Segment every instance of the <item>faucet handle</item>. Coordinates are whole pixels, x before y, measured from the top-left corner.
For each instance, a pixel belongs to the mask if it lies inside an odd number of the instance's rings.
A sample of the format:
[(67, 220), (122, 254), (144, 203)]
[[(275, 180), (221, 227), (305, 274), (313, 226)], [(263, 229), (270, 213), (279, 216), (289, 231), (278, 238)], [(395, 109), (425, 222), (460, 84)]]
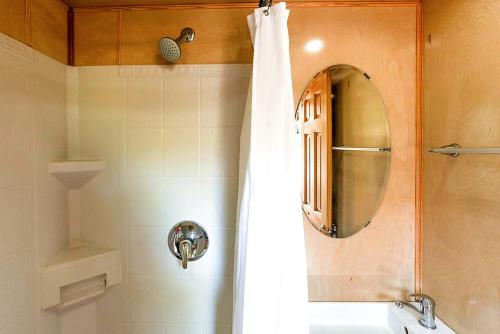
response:
[(189, 258), (191, 258), (192, 246), (192, 244), (190, 240), (182, 240), (180, 243), (180, 248), (181, 260), (183, 269), (187, 269), (187, 263)]
[(435, 305), (435, 302), (433, 298), (425, 294), (417, 293), (413, 293), (408, 295), (410, 296), (408, 297), (413, 298), (422, 305), (427, 305), (432, 307), (433, 309)]
[(421, 311), (419, 322), (421, 325), (429, 329), (436, 329), (435, 318), (435, 302), (433, 298), (427, 295), (423, 294), (415, 293), (408, 296), (415, 299), (420, 305)]

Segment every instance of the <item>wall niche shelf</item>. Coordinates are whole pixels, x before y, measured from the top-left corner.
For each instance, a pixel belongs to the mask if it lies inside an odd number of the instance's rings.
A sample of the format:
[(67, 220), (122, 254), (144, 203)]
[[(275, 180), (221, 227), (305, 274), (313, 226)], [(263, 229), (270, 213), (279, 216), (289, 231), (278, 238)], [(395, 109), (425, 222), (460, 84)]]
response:
[(64, 184), (69, 190), (79, 189), (82, 187), (94, 177), (105, 169), (105, 162), (101, 160), (68, 160), (66, 161), (54, 162), (49, 164), (48, 171), (51, 174)]
[(42, 269), (42, 308), (45, 309), (57, 308), (61, 309), (78, 303), (97, 296), (103, 294), (108, 287), (115, 285), (121, 282), (121, 262), (119, 250), (98, 247), (86, 244), (80, 244), (63, 251), (52, 260), (47, 266)]

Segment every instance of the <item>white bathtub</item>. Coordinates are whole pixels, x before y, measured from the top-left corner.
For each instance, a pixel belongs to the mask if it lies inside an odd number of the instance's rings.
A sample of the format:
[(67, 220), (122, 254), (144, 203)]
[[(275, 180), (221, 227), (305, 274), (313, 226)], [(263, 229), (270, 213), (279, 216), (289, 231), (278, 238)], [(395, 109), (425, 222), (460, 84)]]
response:
[(311, 302), (309, 305), (310, 329), (310, 334), (422, 334), (451, 334), (455, 333), (440, 320), (436, 316), (436, 330), (430, 330), (423, 327), (418, 323), (418, 316), (406, 308), (402, 309), (397, 308), (394, 303), (376, 302)]

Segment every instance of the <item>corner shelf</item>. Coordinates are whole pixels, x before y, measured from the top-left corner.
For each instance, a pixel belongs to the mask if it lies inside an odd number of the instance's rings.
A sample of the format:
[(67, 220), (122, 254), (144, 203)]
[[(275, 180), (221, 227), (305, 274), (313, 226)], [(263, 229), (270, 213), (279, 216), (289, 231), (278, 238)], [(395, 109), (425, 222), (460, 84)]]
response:
[(48, 169), (49, 173), (51, 174), (64, 184), (68, 189), (72, 190), (81, 188), (95, 176), (105, 169), (105, 163), (101, 160), (70, 160), (64, 161), (50, 163)]
[(121, 282), (121, 262), (119, 250), (98, 247), (84, 244), (81, 244), (76, 246), (66, 249), (53, 259), (46, 267), (42, 268), (42, 308), (47, 309), (55, 307), (63, 308), (94, 297), (104, 293), (106, 288)]

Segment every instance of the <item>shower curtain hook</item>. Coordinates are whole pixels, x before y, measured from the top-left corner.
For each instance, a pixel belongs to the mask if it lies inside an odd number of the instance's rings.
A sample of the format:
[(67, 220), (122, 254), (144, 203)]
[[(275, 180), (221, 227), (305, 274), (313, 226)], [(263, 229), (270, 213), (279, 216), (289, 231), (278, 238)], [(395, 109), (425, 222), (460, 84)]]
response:
[(268, 16), (270, 11), (270, 9), (272, 5), (273, 0), (259, 0), (259, 7), (267, 7), (263, 12), (265, 16)]

